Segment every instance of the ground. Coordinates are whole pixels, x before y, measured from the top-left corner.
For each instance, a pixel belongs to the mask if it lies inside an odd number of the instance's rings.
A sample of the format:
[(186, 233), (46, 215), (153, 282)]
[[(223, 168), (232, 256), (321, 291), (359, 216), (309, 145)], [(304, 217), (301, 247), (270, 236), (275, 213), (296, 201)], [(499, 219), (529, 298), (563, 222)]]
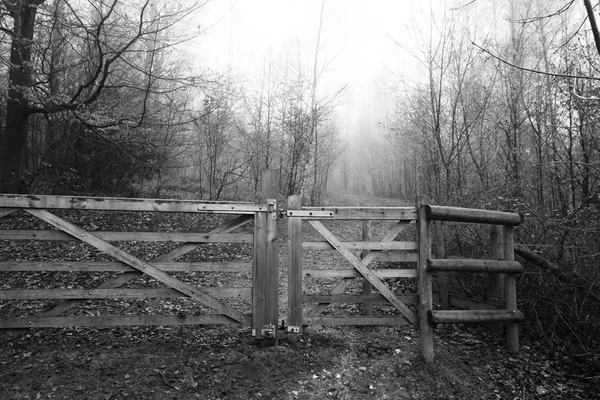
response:
[[(508, 353), (501, 337), (496, 337), (483, 328), (451, 325), (435, 328), (435, 366), (428, 367), (420, 358), (418, 332), (409, 327), (309, 327), (302, 336), (279, 331), (279, 347), (259, 348), (247, 330), (234, 326), (198, 326), (75, 328), (34, 329), (15, 332), (0, 331), (0, 398), (5, 399), (361, 399), (553, 399), (600, 398), (594, 382), (569, 369), (560, 354), (547, 354), (541, 344), (522, 338), (522, 350), (517, 354)], [(286, 270), (285, 238), (281, 238), (280, 309), (284, 319)], [(133, 305), (138, 310), (142, 307), (135, 302), (119, 302), (109, 306), (111, 311), (128, 312)], [(81, 225), (98, 226), (101, 230), (117, 222), (103, 217), (100, 221), (83, 221)], [(9, 252), (22, 256), (19, 243), (2, 243), (4, 256)], [(0, 315), (13, 315), (15, 305), (0, 301)], [(185, 313), (178, 303), (173, 302), (166, 307)], [(5, 273), (0, 280), (5, 288), (11, 282)], [(343, 201), (357, 206), (357, 200), (346, 196)], [(88, 252), (81, 258), (94, 258), (95, 254)], [(322, 262), (322, 258), (313, 258), (309, 262)], [(247, 250), (228, 251), (237, 255)], [(208, 259), (218, 256), (208, 251)], [(153, 220), (154, 226), (164, 228), (161, 224)]]

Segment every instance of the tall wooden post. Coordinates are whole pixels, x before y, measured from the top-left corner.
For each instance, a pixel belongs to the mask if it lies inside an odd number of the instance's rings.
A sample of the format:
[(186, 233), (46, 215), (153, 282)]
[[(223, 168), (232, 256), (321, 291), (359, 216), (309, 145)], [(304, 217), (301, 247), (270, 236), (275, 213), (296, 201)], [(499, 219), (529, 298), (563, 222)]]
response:
[(427, 272), (428, 261), (431, 256), (431, 222), (427, 220), (425, 209), (426, 204), (424, 197), (418, 196), (416, 200), (416, 204), (418, 215), (418, 219), (417, 223), (418, 227), (419, 255), (418, 263), (419, 283), (419, 308), (420, 346), (422, 357), (427, 364), (432, 365), (434, 361), (433, 336), (433, 325), (429, 319), (429, 314), (432, 310), (433, 299), (432, 298), (432, 285), (431, 274)]
[[(369, 241), (371, 238), (371, 220), (362, 220), (362, 241)], [(362, 314), (366, 316), (371, 316), (373, 309), (373, 304), (371, 301), (363, 300)], [(372, 293), (372, 287), (371, 283), (367, 280), (363, 278), (362, 281), (362, 295), (368, 295)], [(361, 254), (361, 259), (364, 259), (369, 252), (364, 249)]]
[[(489, 278), (486, 301), (499, 305), (504, 306), (505, 274), (501, 273), (488, 273)], [(505, 252), (504, 233), (502, 225), (490, 225), (490, 258), (499, 260), (503, 260), (505, 257)], [(503, 335), (504, 326), (504, 322), (492, 322), (487, 325), (491, 331), (499, 335)]]
[[(493, 303), (504, 305), (504, 274), (500, 273), (489, 273), (489, 280), (487, 292), (487, 301)], [(499, 225), (490, 225), (490, 240), (491, 244), (490, 253), (490, 258), (500, 260), (505, 259), (504, 237), (503, 226)]]
[[(448, 281), (447, 272), (438, 272), (438, 279), (440, 296), (441, 308), (444, 310), (450, 310), (449, 302)], [(437, 259), (445, 259), (445, 247), (442, 221), (435, 221), (435, 255)]]
[[(512, 311), (517, 311), (517, 300), (516, 277), (515, 273), (510, 273), (506, 274), (505, 283), (505, 293), (506, 309)], [(514, 261), (514, 241), (513, 226), (503, 226), (504, 248), (504, 259), (507, 261)], [(507, 344), (508, 350), (514, 353), (518, 352), (519, 348), (518, 328), (518, 324), (513, 322), (506, 322)]]
[(252, 308), (253, 318), (252, 328), (254, 336), (258, 339), (261, 346), (277, 346), (278, 306), (278, 277), (279, 267), (277, 233), (277, 224), (278, 212), (277, 199), (279, 183), (279, 171), (275, 169), (262, 170), (261, 177), (261, 189), (259, 201), (266, 206), (264, 210), (255, 214), (254, 237), (254, 259), (253, 282), (253, 304)]
[[(288, 217), (287, 221), (288, 225), (288, 322), (288, 332), (298, 333), (302, 333), (302, 304), (303, 306), (302, 297), (302, 219), (299, 217)], [(301, 196), (296, 195), (288, 197), (288, 210), (297, 210), (301, 209)]]

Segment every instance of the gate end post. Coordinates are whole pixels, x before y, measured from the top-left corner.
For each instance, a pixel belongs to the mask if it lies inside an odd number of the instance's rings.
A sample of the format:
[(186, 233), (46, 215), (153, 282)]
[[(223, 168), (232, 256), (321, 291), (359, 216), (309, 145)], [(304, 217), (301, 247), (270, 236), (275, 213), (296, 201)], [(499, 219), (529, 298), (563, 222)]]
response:
[(277, 333), (278, 327), (278, 280), (279, 266), (277, 221), (278, 217), (278, 206), (277, 202), (279, 183), (279, 171), (275, 169), (268, 169), (261, 172), (261, 190), (259, 200), (261, 204), (269, 204), (264, 211), (255, 213), (254, 236), (254, 257), (252, 303), (252, 331), (260, 347), (273, 347), (278, 345)]
[(418, 263), (419, 285), (419, 315), (420, 347), (422, 356), (425, 362), (429, 365), (433, 365), (434, 361), (433, 330), (433, 325), (428, 316), (432, 309), (433, 302), (432, 289), (432, 280), (431, 275), (427, 270), (427, 264), (431, 254), (431, 221), (427, 221), (426, 210), (426, 203), (423, 195), (416, 198), (418, 232), (419, 254)]

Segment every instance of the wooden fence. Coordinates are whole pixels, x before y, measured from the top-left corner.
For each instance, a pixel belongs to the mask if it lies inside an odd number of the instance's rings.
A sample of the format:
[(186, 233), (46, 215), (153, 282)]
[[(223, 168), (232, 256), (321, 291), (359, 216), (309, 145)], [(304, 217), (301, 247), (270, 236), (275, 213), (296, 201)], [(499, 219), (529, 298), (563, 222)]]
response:
[[(58, 305), (37, 315), (0, 318), (0, 328), (9, 329), (43, 327), (130, 325), (207, 324), (234, 323), (249, 327), (257, 338), (275, 337), (277, 321), (277, 284), (278, 280), (277, 225), (278, 211), (276, 197), (278, 182), (277, 170), (263, 171), (261, 199), (260, 204), (189, 201), (28, 195), (0, 195), (0, 218), (19, 211), (28, 213), (52, 226), (52, 230), (0, 230), (0, 246), (6, 245), (7, 241), (23, 240), (42, 241), (79, 241), (88, 244), (114, 260), (110, 262), (24, 261), (0, 259), (0, 271), (7, 273), (30, 272), (111, 272), (119, 275), (87, 289), (0, 289), (0, 300), (30, 300), (47, 299), (64, 301)], [(83, 213), (89, 210), (200, 214), (235, 214), (234, 218), (207, 233), (161, 232), (105, 232), (85, 230), (49, 211), (62, 209), (77, 210)], [(217, 312), (189, 315), (106, 315), (100, 316), (62, 315), (90, 299), (113, 298), (160, 298), (183, 297)], [(179, 262), (175, 259), (207, 243), (243, 243), (253, 245), (253, 259), (246, 262)], [(173, 276), (172, 272), (243, 272), (252, 274), (252, 288), (197, 287)], [(142, 259), (110, 242), (143, 241), (178, 243), (177, 247), (161, 255), (148, 260)], [(121, 286), (143, 275), (166, 286), (162, 288), (129, 288)], [(241, 312), (223, 301), (227, 296), (251, 300), (251, 314)], [(253, 233), (231, 233), (249, 223), (254, 223)]]
[[(359, 208), (315, 207), (301, 207), (299, 196), (291, 196), (288, 201), (288, 331), (300, 333), (304, 326), (316, 324), (323, 325), (412, 325), (420, 331), (421, 352), (426, 362), (433, 363), (433, 329), (436, 324), (451, 323), (506, 323), (508, 349), (518, 351), (518, 333), (517, 322), (523, 320), (523, 313), (517, 310), (515, 274), (522, 271), (522, 266), (514, 260), (513, 227), (521, 223), (521, 215), (511, 213), (427, 205), (419, 198), (415, 207)], [(491, 259), (445, 259), (441, 223), (487, 224), (491, 226)], [(489, 302), (477, 301), (448, 293), (446, 273), (452, 271), (490, 273)], [(303, 250), (337, 251), (353, 269), (303, 269)], [(337, 237), (321, 221), (363, 220), (363, 241), (344, 241)], [(303, 280), (313, 278), (341, 278), (328, 294), (304, 294)], [(363, 303), (363, 315), (330, 317), (320, 315), (333, 303)], [(414, 278), (418, 280), (418, 293), (394, 293), (386, 282), (386, 278)], [(394, 221), (392, 228), (378, 241), (371, 240), (368, 228), (371, 220)], [(371, 311), (372, 303), (388, 302), (399, 312), (396, 316), (384, 315), (374, 316)], [(302, 223), (304, 219), (326, 240), (322, 241), (308, 241), (303, 238)], [(395, 241), (399, 234), (415, 222), (417, 227), (414, 241)], [(362, 294), (345, 292), (349, 285), (355, 278), (363, 278)], [(368, 266), (375, 260), (394, 262), (395, 268), (372, 269)], [(304, 316), (305, 303), (319, 303)], [(434, 274), (438, 277), (439, 291), (433, 292)], [(436, 237), (432, 236), (432, 223), (437, 223)], [(432, 243), (436, 248), (436, 256), (432, 256)], [(377, 295), (371, 292), (372, 287), (378, 291)], [(442, 306), (434, 309), (434, 302)], [(451, 306), (464, 310), (450, 310)], [(363, 251), (359, 255), (352, 251)]]
[[(37, 315), (0, 318), (0, 328), (11, 329), (40, 327), (235, 323), (250, 328), (256, 338), (277, 343), (278, 291), (277, 202), (278, 170), (265, 170), (262, 175), (261, 199), (259, 203), (227, 203), (192, 201), (23, 195), (0, 195), (0, 219), (16, 212), (26, 212), (52, 226), (53, 230), (0, 230), (0, 242), (21, 240), (40, 241), (77, 241), (85, 243), (111, 257), (115, 261), (23, 261), (0, 258), (0, 274), (37, 272), (111, 272), (119, 275), (87, 289), (56, 289), (0, 288), (0, 301), (50, 299), (64, 302)], [(287, 320), (289, 332), (301, 333), (307, 325), (411, 325), (420, 330), (421, 351), (426, 362), (434, 363), (433, 331), (436, 324), (455, 323), (483, 323), (506, 324), (508, 349), (518, 351), (518, 323), (524, 315), (517, 308), (515, 275), (523, 270), (514, 259), (513, 228), (522, 222), (519, 214), (429, 205), (419, 198), (415, 207), (302, 207), (300, 197), (293, 196), (288, 199), (288, 307)], [(201, 214), (236, 214), (235, 218), (206, 233), (141, 232), (106, 232), (86, 230), (49, 211), (62, 209), (86, 211), (90, 210)], [(161, 298), (182, 297), (216, 311), (212, 313), (185, 315), (63, 315), (90, 299), (113, 298)], [(449, 223), (490, 224), (491, 253), (489, 259), (445, 258), (442, 224)], [(253, 245), (253, 259), (246, 262), (181, 262), (176, 259), (206, 243), (244, 243)], [(452, 271), (489, 273), (488, 303), (448, 294), (446, 273)], [(252, 274), (252, 288), (198, 287), (174, 276), (173, 272), (243, 272)], [(122, 241), (153, 241), (178, 243), (177, 247), (161, 255), (145, 260), (111, 243)], [(303, 250), (335, 252), (348, 264), (348, 268), (310, 269), (303, 266)], [(323, 221), (362, 221), (361, 240), (344, 240), (325, 225)], [(340, 279), (328, 293), (304, 294), (303, 281), (321, 278)], [(323, 315), (329, 306), (336, 303), (362, 303), (362, 314), (335, 316)], [(415, 293), (395, 292), (386, 280), (391, 278), (414, 279)], [(161, 288), (127, 288), (122, 285), (144, 275), (167, 287)], [(392, 225), (379, 240), (373, 240), (370, 229), (371, 221), (389, 221)], [(245, 298), (251, 301), (251, 314), (244, 313), (222, 300), (227, 297)], [(303, 239), (303, 221), (307, 221), (322, 239), (317, 241)], [(391, 306), (395, 312), (375, 315), (376, 303)], [(346, 291), (357, 278), (363, 279), (359, 293)], [(253, 226), (253, 234), (232, 232), (251, 222)], [(372, 263), (378, 261), (392, 262), (392, 268), (373, 268)], [(434, 275), (438, 279), (439, 292), (433, 292)], [(305, 314), (304, 307), (310, 303), (317, 305)]]
[[(418, 205), (419, 235), (419, 285), (420, 299), (419, 308), (421, 353), (428, 364), (434, 363), (433, 331), (435, 324), (460, 323), (506, 323), (507, 346), (511, 352), (518, 352), (518, 323), (524, 319), (523, 313), (517, 309), (516, 274), (522, 271), (520, 263), (514, 260), (514, 247), (513, 228), (522, 222), (522, 217), (514, 213), (428, 205), (419, 200)], [(491, 250), (490, 259), (444, 259), (441, 221), (453, 223), (487, 224), (491, 226), (490, 234)], [(488, 293), (488, 300), (497, 304), (486, 308), (485, 303), (468, 300), (461, 302), (459, 297), (450, 296), (444, 286), (446, 281), (444, 274), (451, 271), (468, 272), (482, 272), (490, 274)], [(442, 304), (442, 310), (433, 310), (434, 295), (432, 289), (432, 279), (435, 272), (442, 276), (441, 281), (440, 300)], [(436, 239), (436, 258), (432, 254), (432, 224), (438, 220), (438, 232)], [(450, 306), (468, 309), (464, 310), (449, 310)]]

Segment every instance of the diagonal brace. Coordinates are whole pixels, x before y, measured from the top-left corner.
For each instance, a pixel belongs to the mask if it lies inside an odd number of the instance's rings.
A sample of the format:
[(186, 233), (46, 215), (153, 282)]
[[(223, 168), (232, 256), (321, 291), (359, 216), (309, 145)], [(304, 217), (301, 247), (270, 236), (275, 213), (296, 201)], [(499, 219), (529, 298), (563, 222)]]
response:
[[(409, 222), (400, 221), (393, 226), (390, 230), (381, 240), (383, 242), (392, 241), (411, 223)], [(330, 294), (334, 295), (343, 293), (349, 284), (353, 282), (354, 278), (343, 278), (337, 285), (333, 287)], [(320, 303), (307, 315), (312, 316), (319, 316), (323, 312), (324, 312), (330, 303)], [(367, 266), (374, 260), (378, 252), (371, 251), (362, 259), (362, 263)]]
[[(150, 261), (160, 262), (173, 260), (203, 245), (199, 243), (186, 243), (177, 247), (169, 252), (155, 258)], [(125, 272), (97, 286), (96, 289), (107, 289), (119, 287), (127, 282), (136, 278), (143, 274), (136, 270), (131, 272)], [(254, 219), (254, 215), (242, 215), (210, 231), (209, 233), (228, 233), (246, 224)], [(84, 303), (87, 300), (79, 300), (73, 299), (61, 303), (40, 315), (45, 316), (58, 316), (70, 309)]]
[(150, 264), (145, 262), (115, 246), (102, 240), (82, 229), (60, 218), (45, 210), (26, 209), (27, 212), (41, 219), (59, 229), (84, 242), (89, 244), (103, 252), (108, 254), (137, 270), (154, 278), (172, 288), (188, 296), (199, 303), (208, 306), (221, 312), (237, 322), (246, 325), (250, 323), (249, 318), (242, 313), (212, 297), (200, 289), (191, 285), (185, 283), (175, 278)]
[(338, 238), (332, 233), (319, 221), (308, 221), (346, 260), (347, 260), (352, 264), (354, 268), (380, 292), (393, 306), (397, 308), (412, 325), (417, 326), (418, 321), (414, 313), (392, 293), (385, 283), (376, 276), (372, 271), (367, 268), (367, 264), (360, 261), (348, 248), (344, 246)]

